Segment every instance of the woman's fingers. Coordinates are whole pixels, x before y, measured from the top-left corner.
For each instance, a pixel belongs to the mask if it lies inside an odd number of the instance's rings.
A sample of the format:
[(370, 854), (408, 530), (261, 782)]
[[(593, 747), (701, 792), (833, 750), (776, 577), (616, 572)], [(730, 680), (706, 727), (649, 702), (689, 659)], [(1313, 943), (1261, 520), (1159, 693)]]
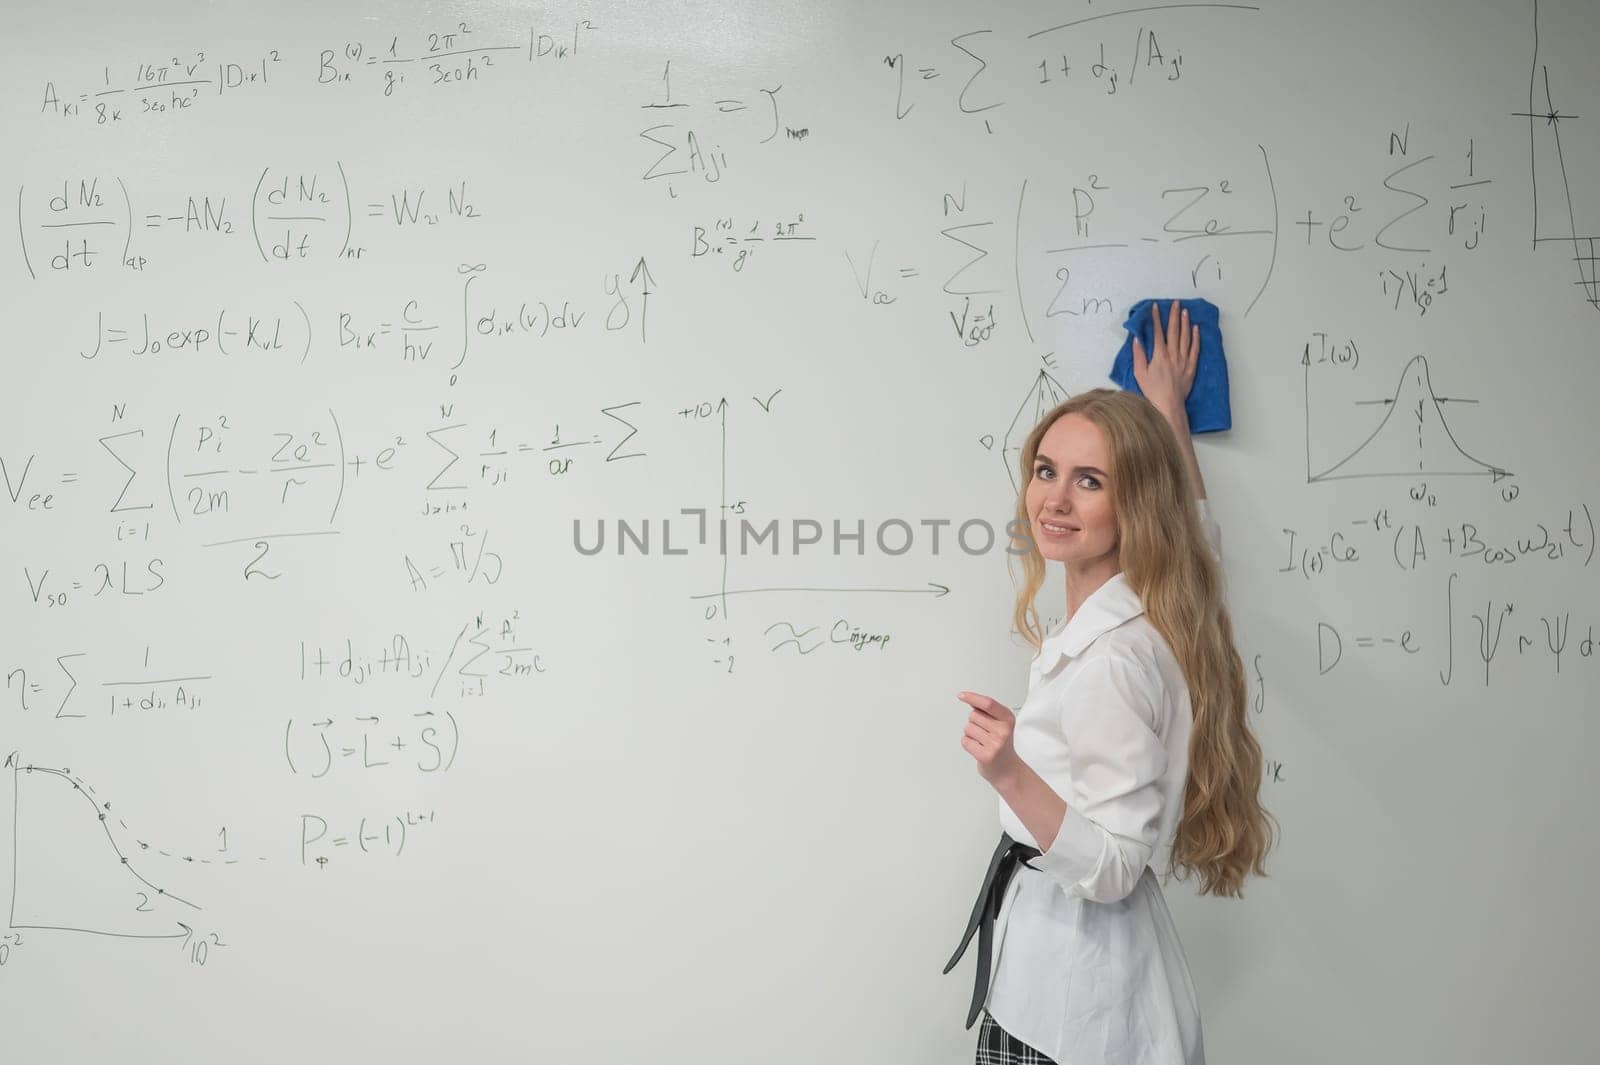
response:
[(1181, 368), (1197, 360), (1200, 342), (1198, 325), (1191, 322), (1189, 313), (1176, 299), (1169, 303), (1166, 322), (1162, 321), (1158, 303), (1152, 301), (1150, 308), (1152, 320), (1153, 344), (1147, 357), (1138, 336), (1133, 341), (1137, 369), (1159, 360), (1170, 359)]
[(999, 719), (1009, 713), (1009, 708), (988, 696), (979, 693), (963, 691), (958, 693), (958, 698), (972, 706), (977, 710), (991, 717)]
[(1008, 764), (1017, 761), (1013, 745), (1014, 715), (1008, 707), (985, 695), (968, 691), (959, 691), (958, 698), (974, 707), (965, 724), (961, 746), (975, 758), (979, 774), (992, 782), (996, 774), (1003, 772)]
[(973, 712), (969, 714), (964, 731), (964, 742), (969, 741), (977, 746), (982, 753), (988, 754), (1006, 742), (1009, 733), (1011, 713), (1008, 707), (987, 696), (973, 692), (963, 691), (958, 693), (958, 698), (973, 707)]

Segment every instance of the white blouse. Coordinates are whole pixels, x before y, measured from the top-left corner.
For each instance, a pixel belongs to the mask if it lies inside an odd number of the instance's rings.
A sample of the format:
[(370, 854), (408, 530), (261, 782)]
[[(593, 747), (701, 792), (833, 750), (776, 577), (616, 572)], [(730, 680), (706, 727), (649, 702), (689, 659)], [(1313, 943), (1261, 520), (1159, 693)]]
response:
[[(1005, 1030), (1063, 1065), (1204, 1065), (1201, 1019), (1187, 961), (1157, 879), (1183, 810), (1191, 719), (1188, 686), (1173, 652), (1143, 613), (1140, 600), (1119, 572), (1089, 596), (1061, 629), (1046, 639), (1031, 665), (1029, 692), (1016, 717), (1015, 750), (1067, 804), (1066, 816), (1049, 850), (1016, 870), (999, 910), (986, 1009)], [(1026, 827), (1001, 798), (1000, 825), (1013, 839), (1038, 847)], [(1205, 500), (1198, 500), (1199, 515), (1213, 549), (1220, 559), (1220, 531)]]

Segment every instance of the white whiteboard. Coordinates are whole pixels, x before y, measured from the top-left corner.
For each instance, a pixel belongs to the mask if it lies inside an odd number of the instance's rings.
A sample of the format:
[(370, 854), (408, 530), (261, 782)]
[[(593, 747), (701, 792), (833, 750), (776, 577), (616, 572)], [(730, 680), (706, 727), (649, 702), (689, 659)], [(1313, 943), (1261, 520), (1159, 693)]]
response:
[[(1583, 1), (1382, 4), (841, 3), (121, 5), (14, 4), (3, 43), (5, 385), (0, 419), (3, 659), (0, 1034), (7, 1056), (75, 1061), (473, 1060), (967, 1062), (971, 959), (943, 978), (995, 835), (994, 798), (958, 745), (966, 688), (1021, 702), (1028, 650), (1011, 634), (1006, 542), (980, 550), (1012, 514), (1011, 445), (1055, 399), (1104, 383), (1126, 308), (1141, 297), (1204, 296), (1222, 308), (1236, 428), (1200, 441), (1281, 842), (1242, 902), (1166, 887), (1197, 983), (1213, 1062), (1570, 1060), (1587, 1045), (1600, 942), (1586, 888), (1598, 871), (1587, 774), (1595, 734), (1596, 243), (1600, 228), (1600, 13)], [(778, 539), (738, 549), (738, 529), (777, 521)]]

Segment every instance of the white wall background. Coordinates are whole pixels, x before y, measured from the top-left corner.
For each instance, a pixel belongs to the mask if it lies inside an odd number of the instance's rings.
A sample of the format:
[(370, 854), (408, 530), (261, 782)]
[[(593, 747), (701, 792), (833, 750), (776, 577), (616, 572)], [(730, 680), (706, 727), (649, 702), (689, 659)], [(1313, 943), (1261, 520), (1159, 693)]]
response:
[[(1133, 300), (1202, 295), (1222, 308), (1236, 428), (1201, 443), (1281, 844), (1242, 902), (1166, 887), (1199, 987), (1211, 1060), (1232, 1063), (1571, 1060), (1592, 1044), (1595, 702), (1596, 244), (1600, 228), (1600, 15), (1582, 0), (1240, 5), (674, 2), (657, 4), (11, 4), (1, 45), (4, 328), (0, 585), (5, 932), (0, 944), (0, 1039), (10, 1056), (74, 1061), (384, 1061), (965, 1062), (971, 961), (942, 978), (995, 835), (994, 799), (959, 746), (962, 687), (1020, 701), (1028, 652), (1010, 630), (1005, 552), (967, 553), (920, 522), (1009, 519), (1006, 436), (1059, 396), (1102, 384)], [(695, 541), (694, 509), (780, 525), (781, 551), (722, 554)], [(616, 522), (648, 520), (651, 552), (615, 554)], [(911, 549), (891, 555), (872, 533), (896, 518), (914, 527)], [(574, 519), (612, 534), (597, 558), (574, 549)], [(865, 551), (832, 551), (832, 521), (867, 528)], [(823, 543), (791, 551), (793, 521), (820, 521)]]

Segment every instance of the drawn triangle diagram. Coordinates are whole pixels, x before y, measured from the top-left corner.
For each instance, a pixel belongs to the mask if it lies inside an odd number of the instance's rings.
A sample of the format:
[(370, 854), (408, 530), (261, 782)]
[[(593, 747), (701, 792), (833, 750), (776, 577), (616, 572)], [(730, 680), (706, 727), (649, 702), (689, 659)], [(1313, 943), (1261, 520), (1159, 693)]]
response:
[(1030, 387), (1027, 395), (1017, 411), (1004, 437), (1002, 457), (1015, 491), (1021, 492), (1019, 464), (1023, 446), (1029, 433), (1050, 410), (1070, 397), (1070, 393), (1045, 371), (1041, 370)]
[(1446, 420), (1442, 404), (1450, 401), (1437, 398), (1431, 384), (1426, 356), (1417, 355), (1406, 364), (1393, 397), (1383, 402), (1385, 409), (1381, 422), (1359, 446), (1340, 461), (1311, 477), (1310, 481), (1387, 476), (1432, 476), (1477, 475), (1498, 479), (1510, 475), (1506, 470), (1480, 460), (1467, 453), (1456, 440)]
[(126, 832), (70, 771), (29, 765), (13, 769), (13, 881), (9, 919), (11, 928), (58, 930), (136, 939), (180, 938), (187, 934), (183, 921), (191, 920), (200, 907), (176, 894), (159, 877), (142, 875), (138, 866), (149, 867), (159, 860), (142, 851), (138, 841), (117, 839)]

